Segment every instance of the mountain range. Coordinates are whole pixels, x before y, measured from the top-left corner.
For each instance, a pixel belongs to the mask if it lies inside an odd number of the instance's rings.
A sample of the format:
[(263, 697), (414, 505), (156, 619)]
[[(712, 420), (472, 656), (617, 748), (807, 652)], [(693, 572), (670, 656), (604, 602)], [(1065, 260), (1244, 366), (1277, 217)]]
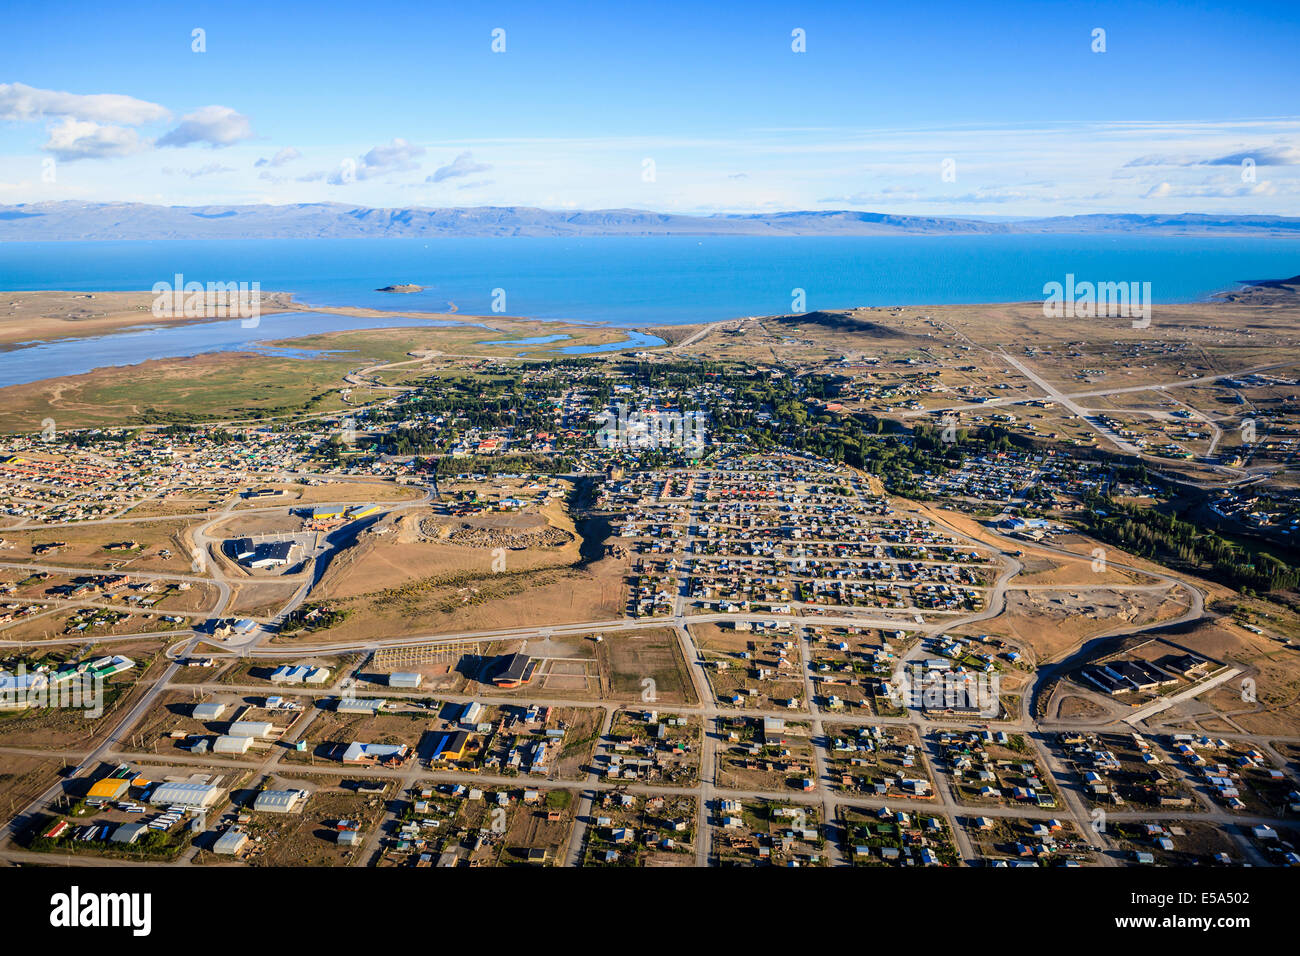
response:
[(1300, 217), (1245, 215), (1171, 214), (1166, 215), (1102, 214), (996, 221), (950, 217), (911, 216), (843, 210), (693, 216), (628, 209), (581, 211), (556, 211), (530, 207), (406, 208), (374, 208), (335, 203), (273, 205), (167, 206), (136, 203), (103, 203), (62, 201), (0, 206), (0, 241), (507, 236), (829, 236), (1088, 233), (1198, 235), (1300, 236)]

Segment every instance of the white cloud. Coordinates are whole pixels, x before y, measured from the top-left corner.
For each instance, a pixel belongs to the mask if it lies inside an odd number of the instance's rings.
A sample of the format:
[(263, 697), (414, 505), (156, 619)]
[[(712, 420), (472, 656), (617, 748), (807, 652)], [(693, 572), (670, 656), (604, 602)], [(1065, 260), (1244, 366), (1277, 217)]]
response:
[(49, 137), (42, 149), (65, 161), (89, 158), (101, 158), (130, 155), (148, 148), (150, 144), (148, 140), (142, 140), (134, 129), (117, 126), (105, 125), (66, 117), (49, 129)]
[(1230, 185), (1172, 185), (1168, 182), (1162, 182), (1154, 186), (1142, 195), (1143, 199), (1184, 198), (1244, 198), (1275, 195), (1278, 190), (1273, 183), (1265, 181), (1252, 184)]
[[(426, 151), (423, 147), (413, 144), (398, 136), (389, 143), (373, 147), (356, 161), (346, 160), (334, 171), (312, 174), (315, 179), (327, 177), (326, 181), (331, 185), (347, 185), (356, 181), (371, 179), (378, 176), (420, 169), (416, 159), (424, 155)], [(299, 181), (307, 181), (300, 176)]]
[(1150, 154), (1136, 158), (1124, 164), (1125, 168), (1155, 166), (1238, 166), (1248, 159), (1252, 160), (1257, 166), (1293, 166), (1300, 165), (1300, 149), (1291, 146), (1279, 145), (1248, 149), (1244, 149), (1207, 159), (1184, 154), (1169, 155), (1157, 154)]
[(157, 141), (157, 145), (182, 147), (194, 143), (205, 143), (214, 147), (228, 146), (253, 136), (251, 124), (247, 117), (228, 107), (215, 105), (205, 107), (183, 116), (178, 126)]
[(168, 119), (171, 115), (168, 110), (160, 105), (120, 94), (77, 94), (36, 88), (20, 83), (0, 84), (0, 119), (14, 121), (33, 120), (45, 117), (70, 117), (74, 119), (124, 125), (141, 125)]
[(1300, 165), (1300, 149), (1288, 146), (1276, 146), (1238, 152), (1205, 161), (1203, 165), (1214, 165), (1237, 166), (1247, 159), (1251, 159), (1258, 166), (1293, 166)]
[(235, 168), (226, 166), (215, 162), (195, 169), (163, 167), (162, 172), (168, 175), (183, 175), (193, 178), (197, 178), (214, 174), (236, 172)]
[[(856, 193), (819, 199), (818, 204), (835, 204), (855, 206), (872, 205), (883, 205), (905, 201), (950, 206), (960, 204), (997, 204), (1018, 202), (1033, 198), (1041, 198), (1040, 194), (1018, 189), (996, 188), (982, 188), (960, 195), (951, 195), (940, 193), (931, 193), (894, 187), (885, 187), (875, 193)], [(1051, 187), (1050, 183), (1024, 184), (1038, 187)]]
[(389, 144), (373, 147), (361, 159), (358, 170), (358, 178), (364, 178), (374, 175), (418, 169), (420, 165), (413, 160), (425, 154), (425, 149), (402, 138), (394, 138)]
[(291, 161), (301, 157), (301, 152), (297, 149), (293, 147), (285, 147), (276, 152), (270, 159), (264, 158), (260, 158), (254, 163), (255, 167), (261, 167), (265, 166), (280, 167)]
[(431, 176), (427, 177), (426, 182), (433, 183), (441, 182), (451, 178), (462, 177), (492, 169), (491, 164), (475, 163), (471, 151), (465, 151), (456, 156), (452, 163), (438, 168)]

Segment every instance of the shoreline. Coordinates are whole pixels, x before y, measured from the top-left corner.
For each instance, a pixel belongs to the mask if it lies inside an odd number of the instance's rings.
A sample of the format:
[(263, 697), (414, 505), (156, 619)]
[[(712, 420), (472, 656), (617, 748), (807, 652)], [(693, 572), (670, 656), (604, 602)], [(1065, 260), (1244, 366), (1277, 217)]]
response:
[[(85, 339), (123, 333), (234, 321), (240, 316), (218, 316), (157, 318), (143, 308), (156, 297), (151, 291), (81, 292), (62, 290), (0, 291), (0, 356), (27, 348), (73, 339)], [(272, 307), (261, 309), (260, 317), (305, 313), (383, 319), (407, 318), (428, 321), (431, 328), (454, 326), (476, 326), (492, 331), (520, 332), (520, 327), (541, 326), (560, 326), (585, 329), (606, 329), (648, 333), (649, 326), (635, 326), (567, 319), (544, 319), (502, 314), (484, 315), (469, 313), (376, 308), (368, 306), (318, 306), (298, 301), (297, 293), (263, 292), (263, 302), (272, 302)], [(40, 332), (28, 332), (26, 324), (16, 330), (10, 313), (2, 312), (3, 306), (23, 297), (57, 297), (63, 300), (75, 299), (110, 304), (110, 311), (91, 316), (35, 314), (16, 320), (45, 328)], [(499, 323), (512, 327), (503, 329), (489, 323)], [(398, 326), (374, 326), (375, 329)], [(409, 328), (420, 328), (418, 322)]]
[[(1045, 316), (1041, 300), (1021, 304), (870, 307), (636, 328), (497, 317), (476, 323), (473, 317), (396, 313), (401, 325), (367, 326), (365, 314), (393, 319), (388, 310), (325, 307), (344, 314), (363, 313), (353, 326), (295, 329), (293, 321), (268, 323), (245, 338), (218, 330), (204, 340), (178, 329), (168, 330), (169, 341), (151, 343), (147, 333), (110, 348), (111, 337), (92, 345), (73, 338), (64, 352), (53, 348), (12, 362), (1, 429), (7, 432), (34, 432), (46, 418), (54, 418), (62, 429), (107, 426), (171, 415), (182, 421), (215, 407), (280, 414), (289, 410), (340, 411), (356, 405), (340, 395), (351, 373), (369, 364), (411, 365), (411, 358), (434, 358), (453, 374), (493, 374), (537, 363), (577, 358), (604, 365), (641, 351), (664, 360), (735, 362), (762, 368), (774, 362), (837, 369), (846, 361), (866, 368), (880, 361), (905, 358), (928, 367), (931, 350), (968, 347), (990, 356), (1032, 347), (1063, 360), (1081, 323)], [(1251, 286), (1231, 298), (1155, 309), (1153, 329), (1134, 326), (1130, 319), (1102, 318), (1087, 321), (1092, 334), (1122, 349), (1148, 349), (1161, 340), (1161, 326), (1173, 337), (1189, 337), (1215, 350), (1227, 340), (1242, 356), (1229, 365), (1253, 368), (1269, 357), (1254, 352), (1291, 344), (1280, 339), (1300, 298), (1300, 289), (1284, 284), (1282, 288)], [(559, 349), (611, 344), (613, 349), (569, 357)], [(629, 331), (657, 336), (664, 344), (626, 344)], [(1143, 384), (1143, 374), (1133, 369), (1120, 382), (1128, 392)], [(283, 299), (284, 312), (312, 311), (311, 306)], [(903, 411), (902, 399), (893, 403), (903, 419), (923, 415), (925, 411)], [(543, 342), (505, 344), (531, 336)]]
[[(178, 347), (175, 355), (143, 354), (133, 362), (104, 355), (104, 364), (87, 367), (83, 353), (78, 366), (58, 367), (57, 359), (32, 370), (40, 376), (0, 386), (6, 389), (55, 382), (156, 361), (181, 362), (203, 356), (268, 356), (267, 349), (299, 349), (303, 340), (319, 339), (325, 342), (350, 334), (390, 335), (470, 333), (474, 342), (458, 341), (454, 353), (483, 359), (536, 361), (575, 357), (613, 356), (625, 350), (677, 352), (715, 330), (772, 320), (799, 321), (799, 313), (743, 316), (685, 324), (665, 323), (632, 326), (509, 316), (381, 309), (368, 306), (314, 306), (298, 300), (295, 293), (263, 293), (264, 317), (311, 313), (364, 320), (352, 329), (265, 329), (263, 335), (239, 342), (217, 342), (212, 349)], [(0, 309), (24, 305), (26, 316), (6, 323), (0, 310), (0, 364), (8, 357), (21, 364), (30, 349), (67, 344), (75, 352), (74, 343), (111, 336), (237, 321), (229, 317), (183, 317), (158, 319), (142, 310), (155, 299), (152, 292), (106, 292), (33, 291), (0, 296)], [(1156, 304), (1157, 308), (1198, 311), (1269, 300), (1299, 292), (1300, 275), (1285, 279), (1242, 281), (1233, 288), (1193, 302)], [(873, 306), (815, 309), (800, 315), (811, 316), (840, 314), (884, 319), (903, 310), (942, 313), (957, 310), (1032, 311), (1042, 307), (1039, 299), (1022, 302)], [(364, 319), (385, 319), (384, 325), (365, 326)], [(593, 350), (575, 353), (562, 351), (574, 346)], [(657, 343), (637, 340), (641, 335), (661, 340)]]
[[(68, 339), (89, 338), (144, 330), (229, 321), (239, 316), (218, 316), (157, 318), (144, 308), (156, 298), (151, 291), (0, 290), (0, 355)], [(688, 323), (663, 322), (631, 325), (564, 318), (533, 318), (525, 316), (376, 308), (371, 306), (313, 305), (299, 300), (294, 292), (263, 292), (263, 302), (271, 305), (260, 312), (262, 317), (295, 313), (313, 313), (351, 317), (389, 319), (402, 317), (444, 324), (476, 324), (497, 330), (486, 323), (553, 325), (584, 328), (605, 328), (659, 335), (658, 329), (687, 328), (795, 313), (734, 315)], [(49, 297), (72, 306), (72, 299), (109, 306), (110, 311), (91, 316), (36, 314), (20, 316), (17, 321), (31, 324), (14, 329), (13, 311), (6, 313), (2, 308), (24, 298)], [(1041, 303), (1038, 298), (1019, 301), (969, 301), (957, 303), (917, 302), (896, 302), (880, 305), (821, 306), (808, 312), (843, 312), (868, 310), (1023, 307)], [(1278, 289), (1295, 283), (1300, 277), (1285, 279), (1236, 280), (1232, 287), (1224, 288), (1195, 299), (1154, 301), (1154, 306), (1191, 306), (1213, 304), (1253, 289)]]

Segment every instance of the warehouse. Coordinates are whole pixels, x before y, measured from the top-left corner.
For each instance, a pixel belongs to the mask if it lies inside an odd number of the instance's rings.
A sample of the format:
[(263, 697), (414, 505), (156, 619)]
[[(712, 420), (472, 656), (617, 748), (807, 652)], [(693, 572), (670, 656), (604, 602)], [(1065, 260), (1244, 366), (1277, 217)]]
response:
[(96, 782), (91, 786), (87, 796), (87, 803), (100, 803), (119, 799), (125, 795), (129, 788), (129, 780), (109, 776)]
[(134, 843), (147, 829), (146, 825), (142, 823), (126, 823), (117, 827), (110, 838), (110, 842), (130, 845)]
[(289, 565), (292, 559), (294, 550), (298, 547), (296, 542), (290, 541), (263, 542), (257, 546), (253, 555), (241, 562), (250, 568), (259, 569)]
[(188, 809), (205, 810), (215, 804), (221, 794), (221, 788), (212, 785), (184, 782), (166, 782), (158, 785), (149, 797), (149, 802), (154, 805), (179, 806)]
[(389, 675), (388, 680), (388, 685), (395, 688), (418, 689), (422, 683), (423, 675), (417, 672), (396, 672)]
[(88, 670), (95, 676), (106, 679), (136, 666), (132, 659), (119, 655), (113, 655), (93, 661), (89, 665)]
[(496, 675), (492, 679), (493, 683), (500, 687), (507, 688), (515, 688), (527, 683), (531, 678), (535, 669), (535, 663), (528, 655), (517, 653), (502, 658)]
[(386, 699), (376, 698), (340, 698), (336, 705), (336, 712), (340, 713), (373, 715), (383, 708), (386, 703)]
[(260, 812), (281, 813), (288, 813), (300, 810), (305, 802), (308, 795), (305, 790), (266, 790), (258, 794), (254, 802), (253, 810)]
[(331, 672), (328, 667), (314, 667), (307, 665), (282, 665), (273, 671), (270, 677), (271, 682), (277, 684), (325, 684), (329, 679)]
[(253, 738), (246, 736), (221, 735), (216, 738), (212, 748), (213, 753), (241, 755), (246, 754), (253, 743)]
[(237, 720), (231, 723), (227, 733), (233, 736), (242, 736), (258, 738), (266, 738), (272, 736), (274, 728), (270, 722), (260, 721)]
[(246, 567), (261, 568), (286, 565), (291, 561), (294, 551), (298, 546), (295, 541), (266, 541), (257, 544), (250, 538), (244, 537), (235, 540), (230, 549), (237, 561)]
[(463, 730), (444, 734), (436, 745), (433, 760), (453, 761), (462, 759), (468, 743), (470, 735)]
[(223, 833), (215, 842), (213, 850), (216, 854), (225, 855), (236, 855), (240, 853), (248, 841), (248, 836), (246, 832), (232, 828)]
[(214, 701), (201, 703), (194, 705), (192, 712), (192, 717), (197, 720), (216, 720), (221, 718), (226, 709), (226, 704)]

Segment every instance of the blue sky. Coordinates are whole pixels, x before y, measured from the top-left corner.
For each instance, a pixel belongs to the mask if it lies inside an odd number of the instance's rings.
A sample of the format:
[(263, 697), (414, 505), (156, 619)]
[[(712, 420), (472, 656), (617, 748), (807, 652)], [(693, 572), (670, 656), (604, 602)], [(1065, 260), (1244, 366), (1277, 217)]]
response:
[[(694, 213), (850, 208), (913, 214), (995, 216), (1187, 211), (1300, 214), (1300, 6), (1294, 3), (1026, 3), (626, 4), (240, 3), (29, 5), (8, 11), (0, 38), (0, 203), (64, 199), (141, 201), (174, 204), (335, 201), (369, 205), (534, 205), (549, 208), (645, 208)], [(505, 52), (492, 52), (494, 29), (504, 30)], [(204, 30), (205, 52), (192, 51), (194, 29)], [(792, 50), (795, 29), (804, 31), (806, 52)], [(1105, 52), (1094, 52), (1097, 28), (1104, 30)]]

